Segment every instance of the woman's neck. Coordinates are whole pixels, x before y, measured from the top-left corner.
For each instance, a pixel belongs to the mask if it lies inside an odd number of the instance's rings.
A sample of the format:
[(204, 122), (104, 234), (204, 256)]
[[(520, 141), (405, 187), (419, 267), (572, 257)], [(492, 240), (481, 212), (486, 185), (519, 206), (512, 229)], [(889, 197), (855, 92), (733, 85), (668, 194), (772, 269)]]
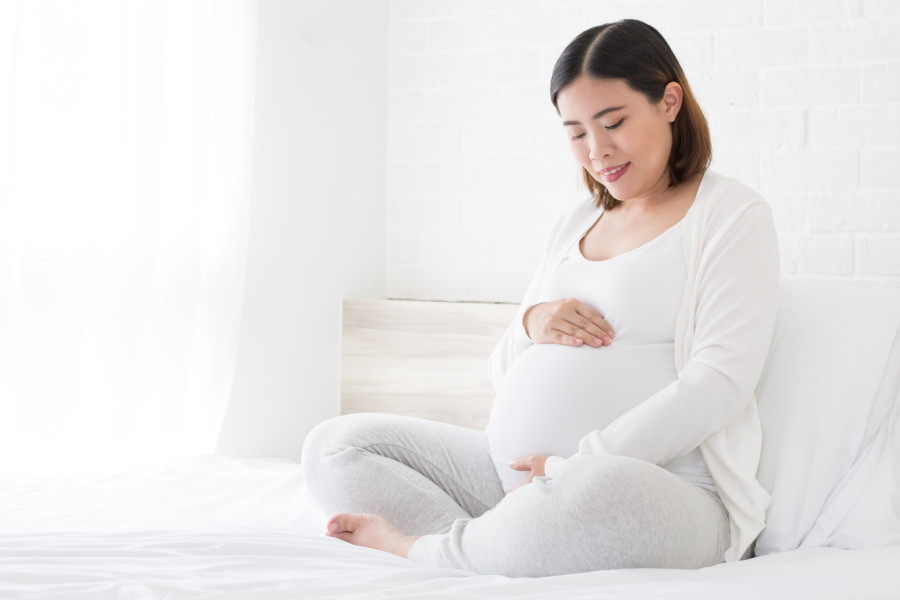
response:
[(675, 186), (653, 192), (640, 197), (621, 202), (611, 210), (617, 213), (617, 215), (625, 220), (640, 220), (649, 215), (654, 215), (666, 211), (683, 203), (691, 204), (696, 196), (703, 174), (699, 173), (693, 177)]

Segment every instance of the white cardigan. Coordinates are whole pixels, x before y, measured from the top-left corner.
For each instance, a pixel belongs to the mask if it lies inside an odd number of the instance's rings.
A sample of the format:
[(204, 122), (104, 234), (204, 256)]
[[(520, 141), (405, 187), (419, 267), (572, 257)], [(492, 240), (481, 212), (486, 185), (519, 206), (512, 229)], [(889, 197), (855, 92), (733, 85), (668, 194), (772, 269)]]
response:
[[(771, 208), (759, 194), (737, 181), (707, 170), (703, 175), (695, 200), (684, 218), (684, 255), (687, 267), (687, 280), (675, 328), (675, 366), (679, 377), (601, 430), (595, 430), (580, 440), (578, 455), (619, 454), (662, 465), (695, 449), (698, 445), (730, 518), (731, 544), (724, 556), (727, 562), (751, 556), (751, 545), (765, 526), (765, 513), (771, 498), (756, 480), (762, 440), (755, 391), (772, 338), (776, 316), (779, 276), (778, 244)], [(549, 235), (543, 257), (518, 312), (490, 358), (491, 376), (495, 390), (517, 356), (533, 343), (526, 335), (522, 321), (526, 309), (539, 302), (540, 287), (549, 272), (559, 266), (565, 253), (594, 224), (602, 212), (591, 198), (558, 222)], [(565, 458), (549, 457), (545, 469), (549, 477)]]

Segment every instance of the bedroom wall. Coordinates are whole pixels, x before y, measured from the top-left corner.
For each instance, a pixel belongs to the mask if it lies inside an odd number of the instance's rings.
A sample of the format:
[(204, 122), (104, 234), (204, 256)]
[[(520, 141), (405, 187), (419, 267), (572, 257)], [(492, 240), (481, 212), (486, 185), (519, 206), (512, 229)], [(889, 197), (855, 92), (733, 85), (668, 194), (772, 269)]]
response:
[(584, 195), (558, 119), (547, 98), (548, 77), (556, 57), (573, 36), (588, 26), (625, 17), (641, 18), (659, 28), (674, 47), (710, 120), (715, 150), (714, 168), (762, 191), (774, 206), (785, 273), (900, 288), (900, 99), (900, 10), (895, 2), (871, 0), (782, 1), (656, 0), (398, 0), (333, 2), (269, 0), (260, 4), (254, 188), (244, 320), (234, 391), (217, 450), (230, 456), (298, 456), (304, 436), (315, 424), (338, 413), (340, 301), (341, 297), (518, 302), (536, 263), (543, 238), (553, 219)]
[(710, 122), (714, 149), (713, 168), (761, 191), (773, 205), (779, 233), (783, 272), (817, 278), (845, 280), (864, 285), (900, 287), (900, 35), (900, 3), (884, 0), (609, 0), (392, 0), (390, 10), (388, 169), (387, 295), (396, 298), (519, 302), (538, 257), (543, 237), (553, 218), (583, 194), (559, 120), (548, 99), (549, 76), (558, 54), (577, 33), (590, 26), (627, 17), (642, 19), (659, 29), (674, 49)]
[(388, 3), (357, 0), (304, 1), (268, 0), (259, 3), (253, 189), (246, 284), (239, 354), (233, 391), (216, 451), (226, 456), (298, 458), (306, 433), (321, 420), (339, 415), (339, 353), (341, 298), (345, 296), (384, 297), (385, 200), (384, 181), (386, 153)]

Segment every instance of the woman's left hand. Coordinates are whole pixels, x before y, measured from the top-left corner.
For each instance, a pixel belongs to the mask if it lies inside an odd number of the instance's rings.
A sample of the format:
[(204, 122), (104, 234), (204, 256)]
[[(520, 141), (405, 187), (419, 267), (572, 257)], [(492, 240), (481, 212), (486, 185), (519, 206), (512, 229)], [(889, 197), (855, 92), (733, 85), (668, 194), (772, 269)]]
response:
[(518, 471), (532, 471), (526, 482), (506, 492), (506, 495), (530, 483), (537, 476), (545, 476), (545, 463), (550, 455), (533, 455), (519, 458), (509, 463), (511, 468)]

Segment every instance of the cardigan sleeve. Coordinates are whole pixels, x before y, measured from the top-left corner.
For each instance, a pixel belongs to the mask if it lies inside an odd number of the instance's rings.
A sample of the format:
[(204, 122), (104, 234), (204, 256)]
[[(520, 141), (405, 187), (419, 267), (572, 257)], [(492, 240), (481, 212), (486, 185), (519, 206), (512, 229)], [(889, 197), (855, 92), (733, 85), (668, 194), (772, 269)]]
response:
[(532, 306), (539, 303), (539, 297), (549, 260), (549, 251), (550, 241), (554, 239), (559, 228), (559, 222), (551, 232), (547, 240), (542, 258), (527, 288), (519, 308), (500, 341), (492, 352), (489, 359), (490, 377), (495, 392), (499, 390), (501, 381), (517, 357), (526, 349), (534, 343), (528, 336), (525, 330), (523, 319), (525, 312)]
[[(710, 234), (701, 253), (691, 352), (677, 379), (622, 415), (603, 429), (593, 431), (580, 440), (577, 455), (611, 454), (631, 457), (662, 465), (696, 448), (710, 435), (724, 428), (738, 417), (753, 398), (773, 334), (776, 316), (779, 273), (778, 244), (770, 206), (761, 201), (747, 205), (730, 226)], [(548, 473), (559, 467), (562, 457), (551, 457), (546, 464)]]
[(526, 349), (534, 343), (528, 336), (524, 328), (523, 317), (528, 308), (538, 303), (538, 299), (545, 270), (545, 260), (542, 260), (529, 285), (517, 312), (500, 341), (492, 352), (489, 359), (490, 377), (495, 392), (499, 390), (500, 384), (504, 376), (518, 356)]
[(585, 218), (593, 218), (594, 211), (591, 199), (579, 205), (572, 211), (560, 217), (549, 231), (544, 244), (542, 258), (533, 276), (517, 312), (500, 341), (491, 353), (489, 360), (490, 378), (495, 391), (499, 390), (500, 382), (519, 355), (534, 343), (527, 335), (523, 321), (524, 314), (532, 306), (541, 302), (540, 296), (543, 283), (559, 251), (573, 233), (579, 233)]

